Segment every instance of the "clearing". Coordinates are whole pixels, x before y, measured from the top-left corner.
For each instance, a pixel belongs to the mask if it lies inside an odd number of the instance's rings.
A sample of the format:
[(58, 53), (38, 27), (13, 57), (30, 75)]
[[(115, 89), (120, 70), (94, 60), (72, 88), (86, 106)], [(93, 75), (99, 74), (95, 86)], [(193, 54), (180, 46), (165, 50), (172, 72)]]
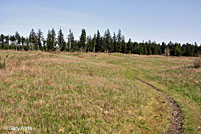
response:
[(197, 134), (201, 132), (201, 76), (201, 69), (193, 69), (194, 57), (174, 57), (152, 56), (143, 56), (126, 54), (86, 53), (49, 53), (37, 51), (22, 52), (12, 51), (0, 51), (1, 59), (6, 59), (6, 68), (0, 70), (0, 133), (6, 133), (10, 131), (3, 130), (5, 126), (12, 126), (16, 127), (25, 126), (31, 126), (33, 130), (25, 132), (29, 133), (95, 133), (127, 133), (146, 134), (144, 133), (157, 134), (166, 133), (170, 127), (172, 122), (173, 112), (171, 104), (164, 98), (171, 98), (178, 105), (183, 117), (182, 124), (182, 131), (186, 134)]

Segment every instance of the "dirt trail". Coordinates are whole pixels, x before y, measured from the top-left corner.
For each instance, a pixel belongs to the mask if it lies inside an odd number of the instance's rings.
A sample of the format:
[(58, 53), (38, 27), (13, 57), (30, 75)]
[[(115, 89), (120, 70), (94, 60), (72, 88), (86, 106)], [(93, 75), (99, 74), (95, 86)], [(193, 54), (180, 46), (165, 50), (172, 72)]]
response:
[(164, 98), (164, 99), (170, 106), (172, 108), (172, 112), (171, 123), (168, 129), (165, 133), (166, 134), (183, 134), (184, 132), (182, 128), (183, 122), (182, 124), (183, 116), (184, 115), (182, 115), (180, 107), (174, 99), (163, 93), (158, 89), (149, 83), (145, 81), (141, 80), (137, 78), (134, 78), (141, 82), (147, 85), (152, 88), (155, 92), (159, 93), (162, 98)]

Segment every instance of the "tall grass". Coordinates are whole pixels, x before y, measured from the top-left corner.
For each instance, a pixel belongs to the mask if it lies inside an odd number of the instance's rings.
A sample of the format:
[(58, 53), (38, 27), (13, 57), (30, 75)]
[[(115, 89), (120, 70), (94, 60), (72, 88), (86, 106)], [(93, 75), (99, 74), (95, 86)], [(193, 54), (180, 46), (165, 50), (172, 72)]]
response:
[(0, 69), (5, 69), (5, 58), (3, 62), (3, 60), (1, 60), (1, 56), (0, 59)]

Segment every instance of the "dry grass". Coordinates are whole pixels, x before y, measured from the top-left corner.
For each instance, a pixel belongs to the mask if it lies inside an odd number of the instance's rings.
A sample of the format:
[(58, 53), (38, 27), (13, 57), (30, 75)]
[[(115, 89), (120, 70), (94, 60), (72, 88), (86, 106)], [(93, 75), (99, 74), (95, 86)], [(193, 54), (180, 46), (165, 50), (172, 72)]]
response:
[(0, 56), (0, 69), (5, 69), (5, 60), (3, 61)]
[[(135, 133), (139, 134), (150, 133), (163, 133), (167, 129), (169, 122), (168, 118), (171, 116), (169, 107), (158, 95), (145, 85), (134, 80), (131, 76), (135, 75), (138, 77), (149, 79), (151, 76), (153, 80), (160, 82), (158, 79), (160, 74), (162, 80), (167, 79), (169, 80), (174, 79), (170, 75), (168, 71), (176, 67), (187, 70), (190, 68), (184, 68), (176, 63), (181, 62), (184, 66), (192, 64), (185, 58), (174, 58), (170, 57), (166, 58), (158, 56), (143, 56), (116, 54), (72, 53), (59, 53), (55, 54), (39, 52), (26, 52), (0, 51), (0, 56), (9, 55), (6, 67), (4, 71), (0, 70), (0, 128), (7, 126), (30, 126), (34, 128), (30, 133), (102, 133)], [(188, 98), (182, 97), (181, 92), (176, 92), (180, 99), (191, 104)], [(193, 108), (198, 111), (200, 109), (195, 105)], [(167, 93), (173, 94), (175, 91), (169, 91)], [(180, 73), (187, 79), (185, 74), (182, 72)], [(182, 105), (184, 109), (190, 107)], [(161, 83), (163, 88), (166, 83)], [(8, 132), (1, 129), (0, 132)], [(190, 121), (196, 122), (191, 118)], [(198, 100), (194, 103), (200, 103)], [(192, 113), (186, 113), (190, 116)], [(168, 82), (167, 85), (172, 86)]]
[(194, 64), (195, 69), (196, 68), (200, 68), (201, 66), (201, 58), (197, 58), (196, 60), (195, 58)]

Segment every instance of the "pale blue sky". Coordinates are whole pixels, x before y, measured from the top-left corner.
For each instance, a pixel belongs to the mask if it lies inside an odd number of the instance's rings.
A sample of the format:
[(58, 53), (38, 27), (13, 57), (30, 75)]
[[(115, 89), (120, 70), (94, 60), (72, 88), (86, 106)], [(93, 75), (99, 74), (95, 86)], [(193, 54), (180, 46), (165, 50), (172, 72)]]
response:
[(111, 33), (116, 32), (120, 29), (122, 30), (122, 34), (125, 35), (126, 39), (131, 38), (133, 41), (152, 40), (159, 42), (163, 41), (167, 42), (171, 41), (184, 43), (185, 42), (195, 42), (201, 44), (201, 0), (120, 0), (49, 0), (1, 0), (0, 13), (0, 33), (9, 34), (14, 34), (17, 30), (21, 35), (28, 36), (32, 28), (34, 28), (36, 32), (39, 27), (44, 32), (44, 36), (46, 37), (47, 31), (53, 27), (57, 32), (61, 26), (66, 38), (70, 28), (77, 39), (80, 35), (82, 27), (86, 29), (87, 35), (96, 33), (99, 29), (102, 35), (106, 29), (109, 28)]

